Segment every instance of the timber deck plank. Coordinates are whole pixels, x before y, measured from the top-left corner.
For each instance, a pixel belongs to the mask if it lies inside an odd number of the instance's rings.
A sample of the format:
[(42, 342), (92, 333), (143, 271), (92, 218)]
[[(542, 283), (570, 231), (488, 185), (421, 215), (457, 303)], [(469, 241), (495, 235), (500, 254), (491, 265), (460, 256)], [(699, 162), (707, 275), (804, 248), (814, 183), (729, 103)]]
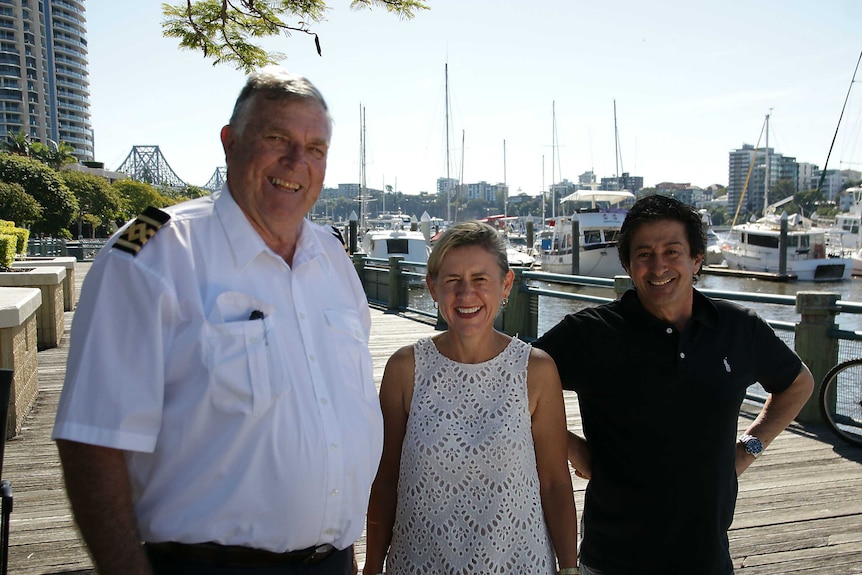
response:
[[(823, 426), (795, 424), (785, 431), (740, 479), (735, 519), (730, 531), (731, 551), (737, 575), (822, 575), (862, 575), (862, 450), (843, 445)], [(93, 573), (92, 564), (75, 526), (63, 486), (59, 457), (50, 436), (63, 379), (73, 311), (65, 314), (67, 332), (60, 347), (37, 353), (40, 391), (35, 406), (26, 419), (21, 434), (6, 443), (2, 477), (11, 481), (15, 494), (10, 533), (9, 573), (18, 575), (87, 575)], [(370, 346), (373, 358), (375, 381), (379, 384), (388, 357), (398, 348), (436, 332), (430, 324), (374, 309), (372, 313), (372, 338)], [(569, 428), (580, 431), (580, 418), (575, 394), (565, 393)], [(746, 405), (737, 423), (741, 431), (749, 424), (758, 408)], [(581, 510), (586, 482), (573, 476), (576, 503)], [(79, 263), (76, 270), (77, 294), (90, 263)], [(355, 545), (360, 564), (364, 563), (364, 537)], [(673, 427), (673, 415), (667, 416), (669, 430)]]

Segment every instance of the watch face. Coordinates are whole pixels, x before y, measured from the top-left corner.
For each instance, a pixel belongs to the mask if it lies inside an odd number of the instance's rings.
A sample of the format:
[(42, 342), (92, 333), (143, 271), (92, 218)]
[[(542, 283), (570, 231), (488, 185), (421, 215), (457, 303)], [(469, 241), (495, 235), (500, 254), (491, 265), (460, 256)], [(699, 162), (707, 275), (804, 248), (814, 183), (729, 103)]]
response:
[(755, 456), (761, 453), (763, 446), (760, 440), (752, 436), (748, 436), (744, 441), (744, 447), (746, 452)]

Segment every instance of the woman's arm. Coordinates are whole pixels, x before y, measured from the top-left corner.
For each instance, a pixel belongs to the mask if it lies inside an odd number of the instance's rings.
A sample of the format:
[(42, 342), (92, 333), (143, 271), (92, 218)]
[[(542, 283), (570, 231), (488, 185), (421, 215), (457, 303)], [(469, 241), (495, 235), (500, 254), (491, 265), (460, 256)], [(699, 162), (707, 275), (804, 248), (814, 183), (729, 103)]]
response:
[(396, 511), (397, 495), (397, 487), (399, 475), (401, 451), (413, 390), (415, 362), (412, 345), (400, 349), (388, 360), (380, 388), (380, 400), (384, 423), (384, 442), (381, 460), (371, 491), (367, 515), (366, 560), (363, 575), (375, 575), (383, 572), (383, 566), (391, 540)]
[(532, 421), (532, 433), (535, 449), (542, 504), (546, 522), (560, 568), (577, 567), (577, 516), (567, 458), (568, 442), (564, 404), (560, 379), (554, 362), (544, 351), (532, 349), (528, 369), (528, 391)]

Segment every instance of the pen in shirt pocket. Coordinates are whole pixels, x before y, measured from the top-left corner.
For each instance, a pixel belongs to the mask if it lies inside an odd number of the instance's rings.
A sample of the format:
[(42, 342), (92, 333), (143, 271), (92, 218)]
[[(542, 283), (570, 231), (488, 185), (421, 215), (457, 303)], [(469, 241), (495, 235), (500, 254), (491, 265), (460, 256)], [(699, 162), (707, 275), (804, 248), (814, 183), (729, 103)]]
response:
[[(260, 310), (255, 309), (251, 313), (249, 317), (249, 321), (259, 320), (264, 321), (265, 317), (264, 313)], [(268, 340), (266, 324), (263, 322), (264, 338), (264, 342), (268, 347)]]

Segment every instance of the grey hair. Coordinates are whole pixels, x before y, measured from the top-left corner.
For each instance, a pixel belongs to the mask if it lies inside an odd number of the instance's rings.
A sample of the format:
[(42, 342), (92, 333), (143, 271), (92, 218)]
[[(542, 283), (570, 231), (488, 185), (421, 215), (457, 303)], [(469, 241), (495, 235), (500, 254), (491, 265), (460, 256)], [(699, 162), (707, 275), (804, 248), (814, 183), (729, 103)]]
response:
[(230, 125), (241, 134), (244, 129), (254, 102), (258, 97), (273, 100), (296, 101), (307, 100), (319, 103), (326, 113), (327, 119), (331, 126), (332, 120), (328, 107), (320, 91), (305, 77), (291, 73), (281, 66), (275, 65), (268, 65), (249, 75), (244, 86), (237, 98), (230, 120)]

